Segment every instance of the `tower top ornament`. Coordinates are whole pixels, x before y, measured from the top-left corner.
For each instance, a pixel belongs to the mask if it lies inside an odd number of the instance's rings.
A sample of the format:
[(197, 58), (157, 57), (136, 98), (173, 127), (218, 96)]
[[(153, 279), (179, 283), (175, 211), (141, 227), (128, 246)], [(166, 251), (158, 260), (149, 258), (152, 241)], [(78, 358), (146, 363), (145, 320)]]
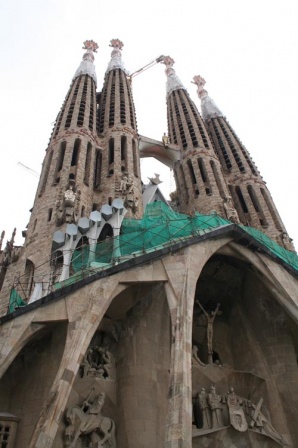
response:
[(75, 74), (73, 79), (81, 75), (87, 74), (88, 75), (94, 79), (95, 83), (97, 83), (97, 80), (95, 71), (95, 67), (93, 63), (94, 61), (94, 54), (92, 54), (97, 52), (98, 46), (96, 42), (92, 40), (85, 40), (82, 48), (87, 51), (83, 54), (83, 59), (80, 64)]
[(107, 72), (111, 72), (110, 71), (118, 68), (122, 70), (127, 74), (127, 72), (124, 66), (122, 59), (122, 55), (121, 51), (124, 45), (123, 42), (118, 39), (112, 39), (110, 42), (110, 47), (114, 48), (113, 49), (111, 55), (111, 60), (108, 66), (107, 71)]
[(222, 113), (213, 100), (209, 97), (208, 93), (204, 88), (206, 82), (204, 78), (199, 75), (195, 75), (193, 79), (192, 83), (196, 85), (197, 85), (197, 92), (201, 102), (202, 115), (205, 122), (215, 117), (223, 117)]
[(164, 56), (162, 60), (161, 61), (166, 67), (165, 72), (167, 76), (167, 87), (166, 85), (167, 92), (167, 96), (169, 96), (171, 92), (175, 90), (182, 89), (186, 90), (185, 89), (182, 83), (176, 74), (175, 70), (174, 70), (173, 66), (175, 62), (174, 59), (169, 56)]

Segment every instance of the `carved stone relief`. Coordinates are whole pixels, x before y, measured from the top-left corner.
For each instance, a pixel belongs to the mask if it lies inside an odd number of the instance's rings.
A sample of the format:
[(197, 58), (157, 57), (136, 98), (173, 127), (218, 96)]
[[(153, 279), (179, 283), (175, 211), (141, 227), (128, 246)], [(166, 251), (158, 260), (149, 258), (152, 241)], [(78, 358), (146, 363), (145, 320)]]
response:
[(87, 376), (91, 377), (95, 377), (105, 379), (115, 379), (115, 360), (113, 355), (107, 348), (95, 345), (88, 349), (83, 359), (83, 361), (80, 367), (81, 369), (81, 377), (83, 378)]
[(103, 415), (102, 410), (105, 400), (105, 393), (101, 392), (97, 396), (93, 397), (94, 389), (92, 389), (89, 395), (80, 405), (76, 405), (68, 409), (65, 416), (68, 425), (65, 431), (64, 438), (64, 448), (75, 448), (79, 445), (80, 439), (85, 439), (86, 446), (93, 448), (116, 448), (115, 427), (114, 421), (110, 418)]
[(215, 386), (211, 386), (209, 394), (203, 387), (200, 392), (195, 392), (193, 396), (193, 422), (194, 426), (193, 435), (194, 437), (218, 431), (224, 428), (231, 426), (237, 431), (242, 432), (249, 430), (270, 438), (279, 444), (283, 446), (285, 443), (281, 435), (275, 430), (270, 421), (268, 416), (265, 416), (265, 408), (262, 413), (263, 400), (261, 397), (257, 404), (236, 394), (232, 386), (226, 394), (221, 395), (216, 392)]

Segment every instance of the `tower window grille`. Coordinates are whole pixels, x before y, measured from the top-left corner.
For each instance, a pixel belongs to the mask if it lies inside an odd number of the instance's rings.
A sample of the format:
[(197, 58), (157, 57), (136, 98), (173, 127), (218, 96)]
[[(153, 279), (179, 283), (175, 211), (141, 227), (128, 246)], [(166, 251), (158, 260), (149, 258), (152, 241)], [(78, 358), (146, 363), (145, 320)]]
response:
[[(185, 96), (184, 92), (180, 91), (178, 91), (178, 96), (179, 94), (181, 104), (184, 114), (188, 128), (189, 133), (194, 147), (198, 147), (199, 145), (196, 136), (191, 119), (187, 106), (184, 96)], [(187, 99), (188, 100), (187, 102), (189, 103), (188, 97)]]
[(246, 171), (242, 161), (238, 153), (237, 149), (234, 144), (223, 123), (221, 117), (218, 122), (223, 134), (225, 137), (226, 141), (230, 148), (232, 153), (240, 172), (244, 172)]
[(74, 89), (71, 101), (69, 106), (67, 115), (65, 123), (65, 127), (66, 129), (70, 127), (71, 125), (72, 118), (75, 105), (81, 81), (82, 78), (80, 76), (77, 80), (76, 84), (74, 87)]
[[(71, 94), (71, 87), (66, 97), (61, 110), (57, 118), (57, 121), (55, 130), (54, 137), (56, 137), (60, 129), (62, 120), (65, 112), (66, 106)], [(73, 84), (76, 83), (78, 83), (78, 79), (74, 80)]]
[(204, 145), (206, 149), (210, 149), (210, 147), (208, 139), (208, 135), (205, 131), (204, 126), (202, 123), (201, 117), (200, 117), (199, 113), (192, 102), (193, 101), (189, 101), (189, 103), (191, 110), (193, 114), (200, 133)]
[(181, 117), (179, 109), (179, 107), (177, 99), (177, 91), (174, 91), (173, 94), (174, 103), (175, 113), (176, 117), (182, 145), (182, 146), (185, 150), (187, 147), (187, 142), (185, 134)]
[(248, 152), (244, 146), (243, 145), (241, 141), (232, 128), (228, 122), (226, 120), (226, 125), (236, 141), (237, 141), (242, 152), (242, 153), (246, 160), (251, 170), (254, 175), (258, 175), (258, 172)]
[(99, 189), (101, 182), (102, 164), (102, 153), (100, 149), (96, 149), (95, 160), (94, 180), (94, 189)]
[(127, 171), (127, 137), (125, 136), (121, 136), (121, 171)]
[(109, 151), (108, 155), (109, 169), (108, 173), (109, 175), (113, 175), (114, 173), (114, 158), (115, 154), (114, 147), (114, 138), (111, 138), (109, 141)]
[(85, 75), (85, 77), (83, 89), (81, 97), (79, 111), (77, 121), (77, 125), (78, 127), (82, 127), (84, 124), (84, 119), (86, 103), (88, 87), (88, 76)]
[(84, 176), (84, 183), (88, 186), (89, 186), (89, 182), (91, 165), (92, 146), (92, 145), (89, 141), (88, 143), (86, 153), (85, 165)]
[(104, 125), (106, 108), (107, 94), (107, 85), (105, 85), (104, 88), (103, 92), (101, 96), (101, 104), (99, 108), (100, 112), (99, 131), (101, 134), (104, 130)]
[(128, 84), (126, 77), (125, 78), (125, 84), (126, 86), (129, 103), (130, 119), (131, 123), (131, 127), (135, 130), (137, 130), (135, 113), (135, 109), (133, 100), (130, 86)]
[(110, 101), (109, 120), (109, 127), (111, 127), (114, 125), (115, 119), (115, 92), (116, 86), (115, 88), (116, 80), (116, 72), (114, 69), (111, 73), (112, 79), (112, 83), (110, 91)]
[(54, 177), (54, 184), (58, 184), (60, 181), (60, 177), (61, 171), (63, 167), (64, 158), (66, 149), (66, 142), (64, 141), (62, 142), (61, 143), (59, 149), (59, 153), (57, 161), (56, 169)]
[(90, 103), (89, 122), (89, 128), (92, 132), (93, 131), (94, 121), (94, 114), (96, 114), (96, 107), (95, 94), (93, 81), (90, 78), (91, 90), (91, 99)]
[(125, 124), (126, 122), (126, 115), (125, 98), (124, 87), (123, 83), (122, 72), (120, 74), (119, 84), (120, 108), (120, 118), (121, 124)]
[(229, 156), (221, 137), (218, 127), (217, 128), (216, 118), (211, 119), (212, 126), (215, 134), (216, 140), (215, 138), (215, 143), (217, 143), (220, 149), (220, 151), (218, 151), (220, 159), (221, 159), (226, 166), (227, 169), (230, 170), (232, 169), (232, 164)]
[(54, 150), (50, 151), (48, 158), (45, 162), (45, 165), (42, 179), (41, 184), (40, 191), (39, 195), (42, 195), (45, 189), (49, 173), (51, 165), (53, 155), (53, 151)]

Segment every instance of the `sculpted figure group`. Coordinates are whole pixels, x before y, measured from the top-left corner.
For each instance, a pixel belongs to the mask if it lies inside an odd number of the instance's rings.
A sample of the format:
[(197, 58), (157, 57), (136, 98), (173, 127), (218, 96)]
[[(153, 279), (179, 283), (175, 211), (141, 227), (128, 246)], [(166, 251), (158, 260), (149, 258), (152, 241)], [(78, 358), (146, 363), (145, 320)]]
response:
[(95, 346), (88, 349), (83, 359), (81, 366), (81, 377), (89, 376), (105, 379), (114, 379), (115, 363), (113, 354), (105, 348), (99, 346)]
[(232, 426), (238, 431), (243, 432), (250, 430), (271, 438), (281, 445), (285, 444), (282, 437), (274, 428), (262, 411), (263, 400), (262, 397), (256, 405), (250, 400), (241, 397), (236, 394), (233, 387), (230, 387), (229, 391), (223, 395), (218, 394), (214, 385), (212, 385), (208, 394), (203, 387), (200, 392), (195, 392), (193, 400), (193, 422), (196, 428), (204, 434), (213, 432), (225, 427)]
[(89, 446), (93, 448), (103, 448), (105, 447), (116, 448), (115, 427), (114, 421), (110, 418), (103, 416), (101, 412), (105, 401), (105, 393), (101, 392), (94, 398), (92, 398), (95, 389), (92, 389), (88, 397), (79, 405), (74, 406), (68, 409), (66, 413), (66, 420), (68, 425), (65, 431), (65, 435), (64, 444), (65, 448), (76, 448), (79, 438), (83, 437), (87, 437)]

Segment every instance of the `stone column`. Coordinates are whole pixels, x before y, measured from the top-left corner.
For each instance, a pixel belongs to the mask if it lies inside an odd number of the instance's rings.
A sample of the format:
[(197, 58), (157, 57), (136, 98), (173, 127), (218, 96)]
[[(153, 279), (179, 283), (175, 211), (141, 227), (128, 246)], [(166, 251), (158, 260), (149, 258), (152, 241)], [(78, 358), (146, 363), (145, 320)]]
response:
[[(169, 392), (169, 403), (164, 448), (190, 448), (192, 445), (192, 387), (191, 366), (193, 306), (197, 277), (187, 264), (187, 262), (182, 270), (180, 264), (176, 263), (176, 269), (174, 273), (175, 283), (165, 285), (166, 293), (171, 311), (172, 327), (171, 370)], [(177, 256), (176, 259), (181, 257)]]

